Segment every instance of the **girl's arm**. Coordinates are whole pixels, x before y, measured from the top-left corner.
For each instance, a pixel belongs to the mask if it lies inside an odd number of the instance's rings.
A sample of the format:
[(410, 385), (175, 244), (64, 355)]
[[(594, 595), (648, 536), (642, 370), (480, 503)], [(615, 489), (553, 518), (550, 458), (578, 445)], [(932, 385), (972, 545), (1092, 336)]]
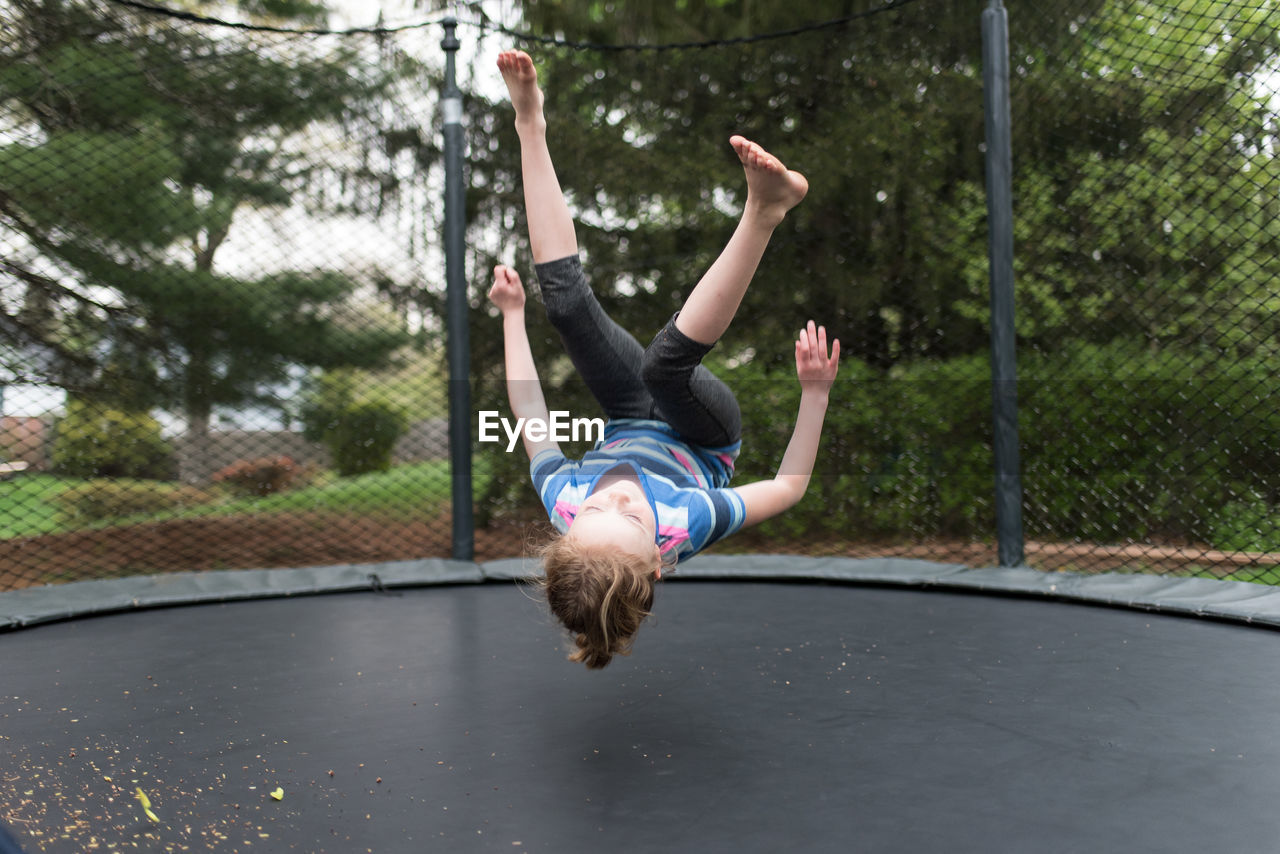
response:
[(504, 358), (508, 396), (513, 416), (522, 422), (521, 432), (524, 448), (531, 461), (542, 450), (552, 449), (559, 452), (559, 443), (550, 438), (549, 431), (542, 431), (544, 437), (537, 440), (530, 439), (527, 424), (535, 420), (544, 425), (549, 424), (550, 418), (527, 336), (524, 317), (525, 293), (519, 275), (508, 267), (501, 265), (495, 268), (495, 280), (488, 297), (503, 312)]
[(839, 340), (834, 340), (828, 357), (826, 330), (810, 321), (796, 342), (797, 375), (802, 387), (800, 404), (793, 433), (774, 479), (754, 482), (734, 488), (745, 503), (744, 527), (756, 524), (781, 513), (796, 504), (806, 492), (815, 462), (829, 397), (829, 391), (838, 370)]

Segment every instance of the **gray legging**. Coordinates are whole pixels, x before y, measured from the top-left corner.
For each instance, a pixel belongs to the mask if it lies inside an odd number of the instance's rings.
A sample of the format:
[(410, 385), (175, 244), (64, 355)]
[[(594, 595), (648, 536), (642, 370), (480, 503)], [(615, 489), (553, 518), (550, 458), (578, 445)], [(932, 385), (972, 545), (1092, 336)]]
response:
[(577, 256), (571, 256), (535, 266), (548, 317), (560, 335), (567, 352), (586, 385), (610, 419), (623, 418), (658, 419), (668, 424), (690, 443), (712, 448), (730, 446), (741, 439), (741, 412), (731, 390), (700, 362), (713, 347), (691, 340), (676, 328), (674, 316), (646, 348), (605, 314), (591, 290)]

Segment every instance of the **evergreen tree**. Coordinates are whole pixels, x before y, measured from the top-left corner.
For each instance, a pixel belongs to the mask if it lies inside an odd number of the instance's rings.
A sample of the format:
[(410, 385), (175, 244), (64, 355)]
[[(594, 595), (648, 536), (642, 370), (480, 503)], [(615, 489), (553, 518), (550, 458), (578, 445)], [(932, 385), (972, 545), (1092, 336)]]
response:
[[(734, 132), (754, 138), (810, 178), (811, 194), (779, 229), (745, 303), (714, 359), (738, 359), (786, 372), (789, 339), (801, 319), (818, 316), (840, 337), (852, 377), (856, 359), (880, 377), (903, 373), (911, 362), (982, 358), (989, 345), (980, 3), (945, 0), (760, 3), (714, 0), (670, 4), (527, 0), (523, 27), (541, 39), (581, 43), (578, 48), (526, 41), (546, 84), (551, 142), (598, 293), (609, 312), (641, 338), (659, 328), (727, 238), (741, 200), (741, 171), (724, 141)], [(1275, 346), (1278, 215), (1274, 109), (1262, 83), (1280, 51), (1280, 22), (1266, 4), (1079, 0), (1068, 4), (1010, 4), (1018, 318), (1022, 346), (1051, 350), (1065, 343), (1132, 339), (1165, 346), (1206, 343), (1232, 353)], [(476, 210), (478, 220), (510, 237), (491, 258), (529, 266), (523, 251), (517, 144), (505, 106), (480, 105), (474, 115), (473, 165), (488, 194)], [(541, 364), (556, 365), (559, 343), (532, 311), (533, 346)], [(609, 46), (728, 42), (694, 47), (614, 50)], [(499, 340), (481, 340), (485, 364), (498, 365)], [(842, 23), (807, 30), (803, 25), (835, 19)], [(981, 441), (985, 423), (972, 425), (974, 443)], [(737, 386), (749, 410), (756, 395)]]
[[(588, 44), (580, 49), (528, 44), (547, 82), (553, 148), (564, 185), (584, 223), (579, 234), (609, 307), (640, 330), (657, 328), (723, 242), (741, 200), (739, 171), (724, 141), (735, 131), (757, 139), (811, 179), (811, 194), (780, 230), (725, 345), (785, 360), (787, 338), (797, 318), (821, 312), (856, 357), (881, 370), (901, 361), (982, 352), (988, 346), (980, 4), (950, 0), (768, 4), (714, 0), (668, 3), (525, 2), (526, 27), (536, 35)], [(1280, 51), (1280, 22), (1266, 4), (1083, 0), (1069, 4), (1010, 7), (1020, 334), (1044, 347), (1065, 339), (1141, 335), (1157, 340), (1265, 341), (1272, 336), (1264, 284), (1277, 278), (1275, 111), (1264, 82)], [(477, 144), (478, 168), (496, 170), (502, 216), (520, 208), (515, 142), (497, 105), (498, 148)], [(608, 46), (741, 41), (667, 50), (609, 50)], [(756, 37), (838, 19), (843, 23), (760, 41)]]
[[(1092, 16), (1049, 22), (1025, 15), (1013, 16), (1011, 38), (1021, 49), (1013, 88), (1019, 337), (1029, 346), (1051, 352), (1070, 342), (1131, 341), (1138, 349), (1203, 348), (1239, 356), (1275, 350), (1280, 262), (1280, 165), (1275, 158), (1276, 116), (1266, 81), (1280, 51), (1280, 21), (1262, 5), (1237, 5), (1201, 0), (1171, 4), (1135, 0), (1107, 4)], [(970, 298), (957, 303), (961, 313), (979, 320), (986, 314), (986, 268), (981, 257), (983, 202), (976, 187), (959, 215), (955, 256), (964, 260)]]
[[(226, 273), (217, 262), (238, 217), (251, 210), (283, 209), (342, 181), (388, 182), (365, 157), (348, 170), (336, 163), (317, 165), (305, 154), (302, 133), (317, 126), (351, 127), (381, 120), (372, 110), (404, 68), (385, 69), (345, 42), (336, 48), (302, 36), (247, 41), (216, 30), (93, 0), (18, 0), (0, 42), (0, 86), (9, 123), (0, 148), (0, 225), (7, 244), (0, 328), (6, 370), (13, 376), (36, 376), (132, 410), (164, 405), (184, 413), (195, 436), (206, 434), (213, 408), (256, 402), (300, 366), (379, 366), (408, 338), (398, 325), (359, 326), (342, 321), (345, 308), (374, 290), (373, 277), (356, 271), (317, 269), (302, 258), (294, 269), (250, 275)], [(244, 11), (310, 22), (322, 21), (323, 7), (293, 0), (262, 0), (243, 4)], [(386, 142), (376, 133), (367, 136), (369, 146)]]

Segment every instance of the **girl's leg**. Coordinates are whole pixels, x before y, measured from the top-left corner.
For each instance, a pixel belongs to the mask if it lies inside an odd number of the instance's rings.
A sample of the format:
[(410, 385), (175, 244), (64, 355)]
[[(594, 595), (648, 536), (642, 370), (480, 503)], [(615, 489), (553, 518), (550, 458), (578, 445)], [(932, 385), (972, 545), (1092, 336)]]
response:
[(549, 320), (559, 333), (565, 350), (587, 387), (609, 418), (654, 418), (654, 401), (639, 372), (645, 352), (637, 340), (606, 315), (590, 289), (577, 255), (534, 265)]
[(677, 320), (678, 329), (692, 340), (706, 344), (714, 344), (728, 327), (756, 270), (774, 230), (788, 211), (802, 200), (808, 189), (808, 182), (801, 174), (789, 170), (775, 157), (756, 144), (740, 136), (734, 136), (729, 140), (744, 166), (748, 189), (743, 215), (729, 242), (686, 300)]
[(735, 444), (741, 437), (741, 414), (736, 398), (727, 385), (701, 364), (702, 358), (712, 349), (712, 345), (701, 344), (689, 338), (678, 329), (677, 318), (672, 318), (657, 335), (644, 353), (642, 378), (656, 401), (657, 417), (664, 421), (692, 443), (711, 448), (720, 448)]
[(547, 143), (542, 94), (531, 58), (519, 50), (501, 53), (497, 61), (516, 113), (516, 127), (521, 147), (522, 178), (531, 248), (546, 310), (580, 376), (609, 417), (653, 417), (653, 401), (639, 374), (644, 348), (604, 313), (587, 282), (580, 264), (573, 220), (559, 183)]
[(642, 374), (665, 420), (695, 443), (716, 447), (732, 444), (740, 439), (741, 419), (738, 404), (728, 387), (699, 363), (731, 323), (775, 228), (807, 192), (808, 184), (803, 175), (786, 169), (780, 161), (756, 144), (736, 135), (730, 141), (745, 168), (748, 190), (743, 215), (730, 241), (690, 294), (680, 312), (654, 340), (646, 351)]

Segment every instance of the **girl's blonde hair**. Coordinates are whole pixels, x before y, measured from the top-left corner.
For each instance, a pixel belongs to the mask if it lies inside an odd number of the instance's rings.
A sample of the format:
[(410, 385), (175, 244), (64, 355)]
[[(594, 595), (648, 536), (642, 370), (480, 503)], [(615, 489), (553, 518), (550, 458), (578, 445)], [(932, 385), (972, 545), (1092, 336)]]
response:
[(584, 546), (562, 535), (540, 549), (545, 575), (542, 585), (551, 611), (574, 636), (577, 649), (569, 656), (569, 660), (582, 662), (590, 669), (604, 668), (616, 655), (628, 655), (641, 622), (650, 614), (654, 599), (656, 566), (655, 561), (605, 548)]

